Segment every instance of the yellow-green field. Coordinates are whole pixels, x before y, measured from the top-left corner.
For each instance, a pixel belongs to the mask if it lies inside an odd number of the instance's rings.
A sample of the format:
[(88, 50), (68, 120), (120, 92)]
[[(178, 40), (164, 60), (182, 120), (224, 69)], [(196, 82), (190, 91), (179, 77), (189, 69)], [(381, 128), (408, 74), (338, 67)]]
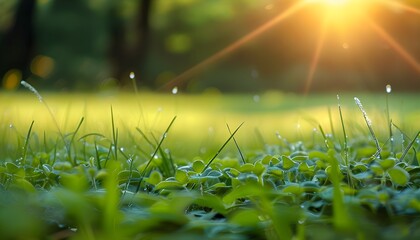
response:
[[(74, 131), (83, 116), (84, 120), (77, 138), (89, 133), (99, 133), (110, 138), (112, 134), (111, 119), (111, 106), (114, 114), (115, 128), (118, 129), (120, 142), (141, 141), (141, 136), (136, 128), (159, 138), (175, 115), (177, 118), (165, 142), (166, 146), (176, 153), (197, 156), (211, 154), (229, 137), (228, 124), (232, 131), (241, 123), (245, 122), (235, 137), (242, 149), (261, 148), (264, 143), (280, 143), (279, 136), (292, 141), (308, 141), (315, 137), (321, 137), (318, 126), (322, 126), (326, 133), (331, 133), (331, 120), (335, 133), (341, 133), (336, 94), (301, 96), (276, 92), (269, 92), (259, 95), (224, 95), (215, 93), (199, 95), (138, 93), (138, 95), (119, 92), (89, 94), (51, 93), (42, 94), (44, 102), (40, 102), (34, 94), (21, 92), (17, 93), (1, 92), (0, 97), (0, 140), (3, 145), (14, 145), (18, 136), (24, 138), (32, 121), (34, 121), (33, 131), (41, 142), (45, 131), (46, 138), (55, 139), (59, 136), (59, 131), (65, 134)], [(368, 131), (362, 114), (354, 102), (353, 96), (359, 97), (373, 123), (373, 127), (382, 141), (386, 141), (387, 135), (386, 98), (385, 94), (343, 94), (340, 98), (345, 124), (352, 136)], [(390, 94), (389, 99), (389, 106), (392, 121), (408, 134), (416, 132), (420, 129), (420, 96), (413, 94)]]

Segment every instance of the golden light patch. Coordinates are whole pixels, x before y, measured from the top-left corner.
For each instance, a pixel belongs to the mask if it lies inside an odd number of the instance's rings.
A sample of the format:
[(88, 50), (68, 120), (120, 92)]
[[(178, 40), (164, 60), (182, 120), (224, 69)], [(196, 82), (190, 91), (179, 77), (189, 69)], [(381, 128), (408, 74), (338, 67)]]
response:
[(21, 71), (17, 69), (11, 69), (4, 75), (3, 80), (3, 88), (7, 90), (13, 90), (17, 88), (22, 77)]
[(42, 55), (38, 55), (32, 60), (30, 68), (32, 73), (42, 78), (46, 78), (51, 73), (54, 68), (54, 60), (51, 58), (47, 56)]

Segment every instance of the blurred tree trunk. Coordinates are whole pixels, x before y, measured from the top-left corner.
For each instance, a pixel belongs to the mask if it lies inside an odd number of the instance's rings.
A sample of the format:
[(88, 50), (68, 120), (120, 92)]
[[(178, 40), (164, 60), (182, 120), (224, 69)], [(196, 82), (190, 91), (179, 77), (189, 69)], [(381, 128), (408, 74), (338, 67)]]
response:
[[(142, 66), (146, 61), (150, 27), (149, 22), (150, 15), (152, 4), (152, 0), (138, 0), (137, 11), (136, 9), (137, 15), (135, 18), (134, 28), (130, 29), (128, 27), (124, 22), (119, 15), (118, 8), (116, 7), (111, 7), (110, 40), (110, 49), (109, 49), (112, 68), (112, 73), (113, 77), (117, 78), (121, 86), (124, 86), (130, 83), (129, 74), (130, 72), (134, 72), (138, 76), (140, 76), (139, 71), (144, 68)], [(131, 36), (130, 41), (128, 38), (129, 34)], [(145, 84), (150, 85), (150, 83), (146, 83)]]
[(30, 66), (31, 61), (34, 56), (34, 47), (35, 43), (34, 34), (34, 28), (33, 24), (36, 2), (36, 0), (20, 0), (16, 8), (14, 19), (12, 24), (0, 40), (0, 78), (9, 70), (14, 68), (22, 71), (22, 77), (25, 79), (31, 75)]

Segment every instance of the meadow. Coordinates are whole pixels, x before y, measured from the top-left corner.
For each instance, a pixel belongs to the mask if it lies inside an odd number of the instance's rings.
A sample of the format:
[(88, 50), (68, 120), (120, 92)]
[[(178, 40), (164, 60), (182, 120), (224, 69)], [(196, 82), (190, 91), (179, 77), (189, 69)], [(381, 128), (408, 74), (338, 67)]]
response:
[(29, 92), (0, 92), (0, 239), (292, 239), (333, 239), (345, 237), (351, 239), (412, 239), (420, 236), (420, 193), (418, 189), (420, 178), (418, 133), (420, 126), (420, 95), (407, 93), (344, 93), (337, 96), (333, 94), (300, 95), (271, 91), (257, 95), (237, 94), (222, 94), (214, 90), (198, 95), (185, 94), (174, 89), (172, 94), (113, 92), (67, 94), (45, 93), (37, 96)]

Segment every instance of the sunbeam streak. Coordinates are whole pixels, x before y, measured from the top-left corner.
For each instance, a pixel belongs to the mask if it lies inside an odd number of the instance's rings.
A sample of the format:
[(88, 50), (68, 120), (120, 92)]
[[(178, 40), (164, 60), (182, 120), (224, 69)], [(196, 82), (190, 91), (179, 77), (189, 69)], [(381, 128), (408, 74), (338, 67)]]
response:
[(420, 15), (420, 9), (410, 6), (404, 4), (396, 1), (390, 1), (380, 0), (381, 3), (398, 9), (402, 9), (408, 12)]
[(192, 77), (201, 72), (214, 63), (218, 61), (223, 57), (229, 54), (269, 29), (280, 22), (291, 16), (308, 4), (304, 1), (300, 1), (284, 11), (271, 20), (229, 45), (201, 62), (182, 73), (161, 87), (161, 88), (166, 89), (171, 89), (175, 86), (179, 86)]
[(309, 91), (313, 81), (319, 61), (323, 48), (328, 30), (329, 21), (327, 16), (324, 21), (322, 25), (320, 33), (318, 37), (314, 54), (311, 63), (309, 72), (306, 79), (304, 88), (303, 93), (306, 95)]
[(389, 44), (392, 49), (398, 54), (399, 54), (401, 58), (405, 61), (419, 74), (420, 74), (420, 65), (412, 55), (408, 52), (391, 36), (381, 27), (374, 22), (370, 19), (369, 20), (369, 24), (372, 29), (375, 33), (379, 35), (379, 37)]

